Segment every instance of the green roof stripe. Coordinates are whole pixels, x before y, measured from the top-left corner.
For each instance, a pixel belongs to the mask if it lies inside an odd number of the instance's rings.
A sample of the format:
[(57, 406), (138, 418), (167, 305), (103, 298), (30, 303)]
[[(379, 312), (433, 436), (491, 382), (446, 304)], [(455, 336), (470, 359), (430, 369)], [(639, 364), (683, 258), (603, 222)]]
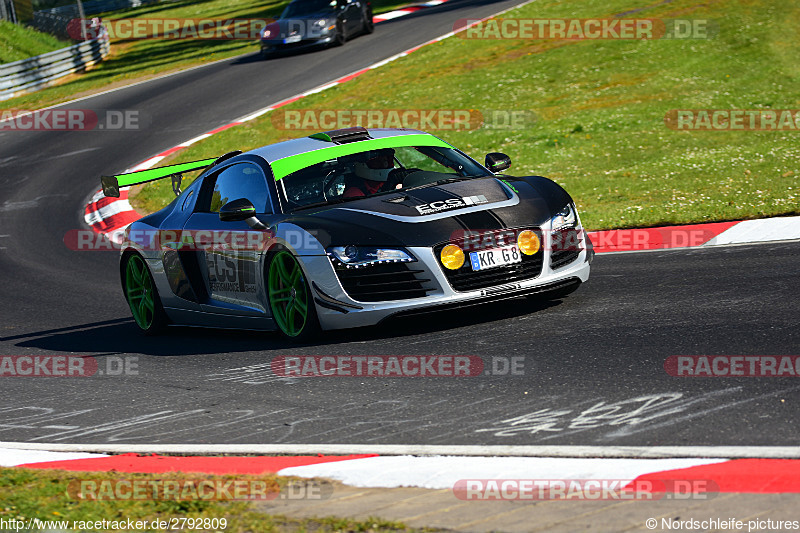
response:
[(411, 134), (407, 135), (397, 136), (387, 138), (371, 139), (332, 146), (282, 158), (271, 163), (272, 168), (275, 179), (278, 180), (298, 170), (335, 158), (365, 151), (386, 148), (414, 146), (432, 146), (452, 148), (449, 144), (431, 135), (423, 134)]
[(178, 173), (187, 172), (204, 168), (212, 164), (217, 158), (213, 158), (194, 162), (178, 164), (114, 176), (117, 180), (119, 187), (130, 186), (160, 179)]

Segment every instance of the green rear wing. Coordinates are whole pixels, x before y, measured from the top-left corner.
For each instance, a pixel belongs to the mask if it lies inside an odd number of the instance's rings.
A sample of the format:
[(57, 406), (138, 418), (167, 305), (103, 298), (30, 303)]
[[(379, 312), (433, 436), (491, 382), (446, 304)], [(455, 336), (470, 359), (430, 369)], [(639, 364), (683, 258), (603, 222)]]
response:
[(177, 164), (168, 166), (111, 176), (101, 176), (101, 183), (103, 192), (106, 197), (120, 197), (120, 188), (135, 185), (146, 183), (169, 177), (173, 177), (173, 190), (177, 192), (179, 190), (182, 173), (194, 171), (206, 168), (215, 163), (220, 158), (212, 158), (193, 162)]

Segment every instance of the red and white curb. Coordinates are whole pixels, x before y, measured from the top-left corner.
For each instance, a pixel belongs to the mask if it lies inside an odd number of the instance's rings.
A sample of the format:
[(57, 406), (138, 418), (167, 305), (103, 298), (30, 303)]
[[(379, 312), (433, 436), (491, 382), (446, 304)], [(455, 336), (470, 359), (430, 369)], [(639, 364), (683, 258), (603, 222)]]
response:
[(449, 0), (433, 0), (428, 2), (409, 6), (385, 13), (373, 16), (373, 22), (377, 24), (378, 23), (397, 18), (422, 10), (426, 8), (440, 5), (445, 3)]
[(336, 464), (316, 464), (283, 469), (278, 473), (282, 475), (310, 478), (318, 477), (336, 480), (351, 486), (374, 488), (418, 487), (432, 489), (452, 489), (459, 480), (471, 479), (476, 480), (531, 479), (548, 480), (619, 480), (629, 482), (643, 475), (719, 462), (719, 460), (701, 459), (604, 459), (501, 457), (463, 457), (455, 456), (423, 457), (405, 456), (395, 457), (382, 456), (341, 462)]
[(792, 217), (776, 217), (763, 219), (648, 228), (595, 231), (588, 232), (597, 253), (616, 252), (628, 252), (654, 250), (705, 247), (711, 246), (794, 240), (800, 239), (800, 216)]
[(333, 479), (352, 486), (377, 488), (418, 487), (432, 489), (452, 489), (461, 480), (586, 480), (635, 482), (647, 480), (657, 482), (696, 480), (708, 481), (707, 489), (724, 493), (800, 493), (800, 459), (744, 459), (670, 458), (654, 459), (620, 458), (412, 456), (381, 456), (370, 454), (339, 456), (324, 455), (243, 457), (137, 455), (133, 453), (111, 456), (103, 454), (75, 453), (0, 448), (0, 466), (94, 472), (154, 473), (177, 472), (225, 475), (261, 475), (267, 473), (289, 476)]

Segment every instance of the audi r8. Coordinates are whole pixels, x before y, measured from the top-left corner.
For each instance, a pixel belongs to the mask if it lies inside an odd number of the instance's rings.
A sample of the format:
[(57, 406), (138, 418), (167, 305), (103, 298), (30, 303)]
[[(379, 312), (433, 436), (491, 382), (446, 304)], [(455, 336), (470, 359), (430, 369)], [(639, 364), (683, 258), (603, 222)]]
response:
[[(373, 325), (404, 315), (529, 295), (561, 298), (587, 281), (594, 252), (569, 193), (556, 183), (542, 176), (515, 177), (502, 173), (512, 164), (509, 157), (497, 152), (487, 154), (483, 165), (436, 136), (416, 130), (347, 128), (276, 143), (243, 153), (236, 151), (217, 158), (101, 178), (105, 196), (119, 196), (122, 187), (171, 177), (177, 196), (168, 206), (131, 224), (125, 231), (120, 266), (122, 288), (138, 328), (150, 335), (171, 324), (274, 330), (291, 339), (307, 339), (320, 331)], [(202, 170), (198, 178), (181, 191), (181, 172)]]

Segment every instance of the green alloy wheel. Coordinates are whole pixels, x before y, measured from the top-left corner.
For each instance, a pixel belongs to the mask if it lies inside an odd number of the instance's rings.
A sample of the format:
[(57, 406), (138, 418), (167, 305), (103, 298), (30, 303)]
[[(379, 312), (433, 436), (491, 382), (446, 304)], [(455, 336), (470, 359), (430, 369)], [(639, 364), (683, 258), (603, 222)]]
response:
[(293, 255), (284, 249), (274, 254), (269, 264), (267, 278), (267, 288), (272, 315), (281, 333), (292, 340), (306, 340), (314, 336), (319, 331), (319, 326), (315, 308), (304, 276), (301, 267)]
[(124, 281), (125, 295), (137, 326), (146, 334), (153, 334), (161, 330), (166, 324), (167, 320), (151, 275), (142, 257), (137, 254), (133, 254), (128, 257), (124, 272)]

